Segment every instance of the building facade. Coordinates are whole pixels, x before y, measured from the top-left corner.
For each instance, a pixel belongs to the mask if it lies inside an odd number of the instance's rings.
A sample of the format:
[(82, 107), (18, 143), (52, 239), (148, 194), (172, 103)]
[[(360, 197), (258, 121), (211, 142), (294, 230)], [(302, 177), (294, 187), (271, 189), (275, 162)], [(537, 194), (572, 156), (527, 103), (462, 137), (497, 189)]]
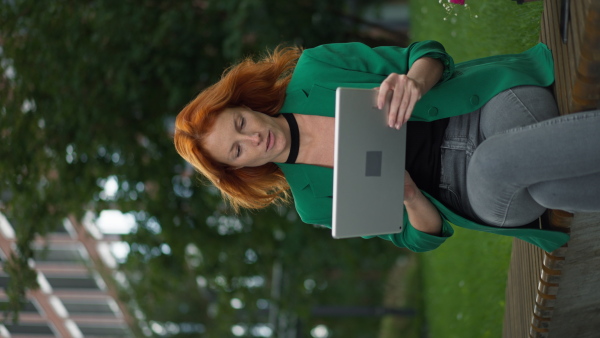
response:
[[(116, 261), (111, 252), (111, 246), (120, 241), (119, 236), (102, 234), (88, 214), (81, 223), (72, 217), (65, 220), (58, 230), (34, 241), (35, 258), (28, 263), (36, 270), (39, 289), (28, 291), (26, 307), (20, 312), (18, 325), (13, 324), (11, 319), (0, 322), (0, 337), (23, 338), (78, 337), (134, 337), (131, 328), (136, 324), (127, 307), (118, 300), (117, 291), (120, 283), (126, 284), (126, 280), (116, 270)], [(15, 231), (10, 221), (0, 212), (0, 258), (4, 263), (15, 249)], [(0, 268), (0, 303), (8, 303), (8, 297), (5, 291), (10, 277)]]

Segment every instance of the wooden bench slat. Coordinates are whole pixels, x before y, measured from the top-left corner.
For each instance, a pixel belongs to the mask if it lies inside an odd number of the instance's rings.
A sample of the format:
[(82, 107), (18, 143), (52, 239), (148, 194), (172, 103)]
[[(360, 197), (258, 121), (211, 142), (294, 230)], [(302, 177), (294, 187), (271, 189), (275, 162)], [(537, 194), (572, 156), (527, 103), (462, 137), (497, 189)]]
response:
[[(563, 44), (560, 29), (561, 0), (545, 0), (540, 33), (540, 40), (548, 45), (552, 51), (555, 63), (555, 80), (554, 89), (560, 113), (565, 114), (573, 112), (574, 92), (584, 100), (596, 100), (596, 105), (600, 104), (596, 97), (600, 92), (595, 86), (600, 84), (600, 63), (596, 58), (600, 58), (600, 28), (591, 26), (600, 25), (600, 0), (571, 0), (570, 13), (567, 35), (568, 39), (567, 43)], [(542, 250), (522, 241), (514, 239), (506, 295), (506, 304), (503, 337), (517, 338), (524, 337), (548, 338), (550, 325), (555, 306), (566, 250), (566, 246), (555, 251), (549, 255), (544, 255)], [(572, 214), (551, 211), (548, 216), (553, 228), (561, 230), (570, 225)], [(586, 18), (593, 2), (594, 10), (598, 9), (598, 17)], [(582, 53), (584, 60), (580, 62)]]

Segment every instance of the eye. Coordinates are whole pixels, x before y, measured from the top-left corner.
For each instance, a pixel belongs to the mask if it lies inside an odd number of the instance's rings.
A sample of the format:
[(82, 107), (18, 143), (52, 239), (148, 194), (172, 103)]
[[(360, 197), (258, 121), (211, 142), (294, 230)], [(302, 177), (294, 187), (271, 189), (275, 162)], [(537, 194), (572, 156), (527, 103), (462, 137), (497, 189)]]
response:
[(244, 127), (245, 123), (245, 118), (242, 117), (240, 120), (240, 129), (242, 129)]
[(241, 154), (241, 147), (242, 146), (238, 145), (236, 151), (236, 158), (239, 158)]

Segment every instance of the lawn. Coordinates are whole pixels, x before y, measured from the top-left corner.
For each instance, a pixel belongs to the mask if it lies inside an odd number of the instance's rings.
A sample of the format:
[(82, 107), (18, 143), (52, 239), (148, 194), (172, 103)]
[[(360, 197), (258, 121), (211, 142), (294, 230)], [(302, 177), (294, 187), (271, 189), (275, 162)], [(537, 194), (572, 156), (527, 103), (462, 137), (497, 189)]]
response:
[(447, 50), (457, 62), (493, 55), (522, 52), (537, 43), (539, 39), (539, 32), (540, 18), (543, 5), (542, 1), (518, 5), (512, 0), (467, 0), (465, 6), (447, 4), (446, 0), (442, 0), (442, 4), (435, 0), (411, 0), (410, 12), (411, 16), (411, 38), (415, 41), (430, 39), (438, 40), (446, 46)]
[(438, 249), (420, 256), (424, 314), (428, 330), (431, 338), (501, 337), (505, 300), (505, 291), (512, 239), (504, 237), (457, 228), (453, 239)]
[[(411, 299), (407, 297), (404, 304), (418, 309), (420, 316), (410, 321), (422, 327), (417, 329), (404, 323), (406, 319), (385, 318), (382, 322), (380, 337), (425, 337), (438, 338), (501, 337), (507, 275), (511, 249), (512, 238), (456, 228), (454, 236), (439, 248), (431, 252), (417, 255), (417, 269), (408, 272), (395, 282), (406, 286), (408, 295), (421, 295)], [(539, 22), (543, 4), (538, 2), (519, 5), (509, 0), (466, 0), (467, 6), (453, 6), (433, 0), (411, 0), (411, 38), (415, 41), (430, 39), (441, 41), (457, 62), (493, 55), (522, 52), (536, 44), (539, 38)]]

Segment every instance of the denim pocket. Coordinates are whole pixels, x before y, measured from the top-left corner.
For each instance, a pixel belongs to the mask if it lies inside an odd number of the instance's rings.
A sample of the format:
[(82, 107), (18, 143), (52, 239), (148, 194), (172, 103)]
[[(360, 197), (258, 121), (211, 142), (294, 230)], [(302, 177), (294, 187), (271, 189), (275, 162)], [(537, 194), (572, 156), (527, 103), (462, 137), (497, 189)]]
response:
[(439, 187), (439, 198), (442, 203), (449, 208), (456, 212), (462, 210), (460, 198), (450, 185), (441, 183)]

